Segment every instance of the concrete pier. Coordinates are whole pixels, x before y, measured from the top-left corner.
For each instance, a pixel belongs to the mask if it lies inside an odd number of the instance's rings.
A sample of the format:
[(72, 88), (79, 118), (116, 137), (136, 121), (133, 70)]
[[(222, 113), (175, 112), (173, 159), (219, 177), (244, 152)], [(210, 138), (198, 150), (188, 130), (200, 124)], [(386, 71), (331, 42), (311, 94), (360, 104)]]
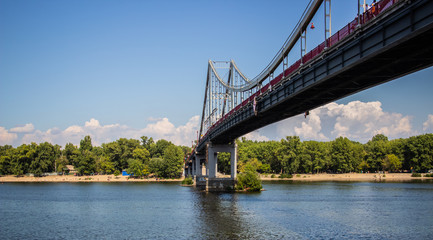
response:
[[(229, 191), (233, 191), (235, 187), (237, 174), (237, 147), (236, 143), (223, 145), (213, 145), (212, 143), (208, 143), (206, 150), (206, 154), (196, 154), (194, 157), (185, 168), (185, 174), (193, 177), (195, 187), (200, 190), (205, 190), (211, 192)], [(219, 152), (226, 152), (230, 153), (231, 173), (230, 178), (224, 178), (218, 177), (218, 167), (217, 158)]]
[[(208, 177), (206, 181), (206, 191), (213, 192), (229, 191), (233, 191), (235, 187), (236, 182), (237, 170), (237, 147), (236, 143), (224, 145), (215, 145), (210, 142), (207, 146), (206, 156), (207, 164)], [(218, 178), (217, 175), (218, 167), (217, 158), (219, 152), (226, 152), (230, 153), (231, 171), (231, 178)]]

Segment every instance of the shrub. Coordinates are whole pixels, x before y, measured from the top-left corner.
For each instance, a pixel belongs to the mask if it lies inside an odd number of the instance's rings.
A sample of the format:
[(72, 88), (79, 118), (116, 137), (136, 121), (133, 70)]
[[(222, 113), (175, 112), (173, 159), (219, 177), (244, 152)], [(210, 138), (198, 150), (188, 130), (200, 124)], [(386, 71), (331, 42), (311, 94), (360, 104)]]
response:
[(262, 188), (261, 181), (259, 176), (256, 172), (252, 171), (245, 171), (247, 172), (240, 173), (237, 178), (236, 190), (245, 190), (250, 192), (255, 191), (260, 191)]
[(293, 178), (293, 175), (285, 173), (284, 173), (280, 175), (279, 178)]
[(274, 173), (273, 175), (272, 173), (271, 178), (275, 178), (276, 177)]
[(194, 183), (192, 179), (192, 177), (186, 177), (182, 182), (182, 184), (187, 185), (192, 185)]
[(433, 177), (433, 173), (429, 174), (426, 174), (423, 176), (428, 177)]
[(410, 176), (415, 177), (421, 177), (423, 176), (419, 173), (412, 173), (412, 175)]

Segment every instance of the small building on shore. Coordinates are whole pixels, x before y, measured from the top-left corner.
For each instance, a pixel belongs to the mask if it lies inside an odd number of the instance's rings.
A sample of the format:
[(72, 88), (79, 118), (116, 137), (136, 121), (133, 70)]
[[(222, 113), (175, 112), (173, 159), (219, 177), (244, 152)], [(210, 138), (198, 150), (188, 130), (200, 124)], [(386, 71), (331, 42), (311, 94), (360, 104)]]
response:
[(77, 173), (77, 169), (76, 171), (73, 165), (66, 165), (66, 167), (62, 170), (64, 170), (66, 174), (73, 174)]

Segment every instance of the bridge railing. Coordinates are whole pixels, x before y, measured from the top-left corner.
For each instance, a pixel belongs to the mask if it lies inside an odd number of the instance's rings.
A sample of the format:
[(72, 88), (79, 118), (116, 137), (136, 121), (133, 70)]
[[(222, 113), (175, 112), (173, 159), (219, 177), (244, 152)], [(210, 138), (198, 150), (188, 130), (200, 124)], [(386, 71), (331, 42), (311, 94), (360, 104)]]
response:
[(290, 78), (292, 75), (296, 74), (296, 71), (306, 64), (320, 56), (327, 48), (334, 46), (350, 35), (357, 31), (358, 26), (364, 25), (374, 19), (378, 15), (392, 6), (400, 0), (380, 0), (373, 6), (359, 16), (356, 16), (354, 20), (346, 25), (337, 32), (313, 49), (307, 53), (300, 59), (294, 63), (267, 84), (254, 93), (233, 109), (222, 117), (208, 129), (208, 131), (199, 139), (198, 143), (208, 135), (214, 128), (227, 119), (235, 115), (241, 109), (253, 103), (255, 98), (259, 98), (263, 94), (265, 94), (274, 89)]

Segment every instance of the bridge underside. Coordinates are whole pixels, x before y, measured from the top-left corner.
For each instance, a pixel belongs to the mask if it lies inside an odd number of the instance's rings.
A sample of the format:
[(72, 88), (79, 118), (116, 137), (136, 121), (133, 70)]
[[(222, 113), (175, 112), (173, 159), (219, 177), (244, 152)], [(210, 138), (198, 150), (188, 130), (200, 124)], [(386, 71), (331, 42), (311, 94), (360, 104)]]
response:
[(257, 115), (254, 114), (252, 103), (235, 115), (227, 119), (210, 132), (200, 143), (197, 150), (202, 152), (207, 141), (218, 144), (228, 143), (245, 134), (270, 124), (299, 114), (358, 92), (428, 67), (433, 66), (433, 1), (420, 0), (407, 4), (403, 3), (391, 13), (386, 14), (359, 29), (356, 35), (350, 36), (337, 45), (327, 50), (322, 57), (304, 65), (302, 69), (295, 74), (290, 76), (279, 86), (259, 97), (257, 101)]

